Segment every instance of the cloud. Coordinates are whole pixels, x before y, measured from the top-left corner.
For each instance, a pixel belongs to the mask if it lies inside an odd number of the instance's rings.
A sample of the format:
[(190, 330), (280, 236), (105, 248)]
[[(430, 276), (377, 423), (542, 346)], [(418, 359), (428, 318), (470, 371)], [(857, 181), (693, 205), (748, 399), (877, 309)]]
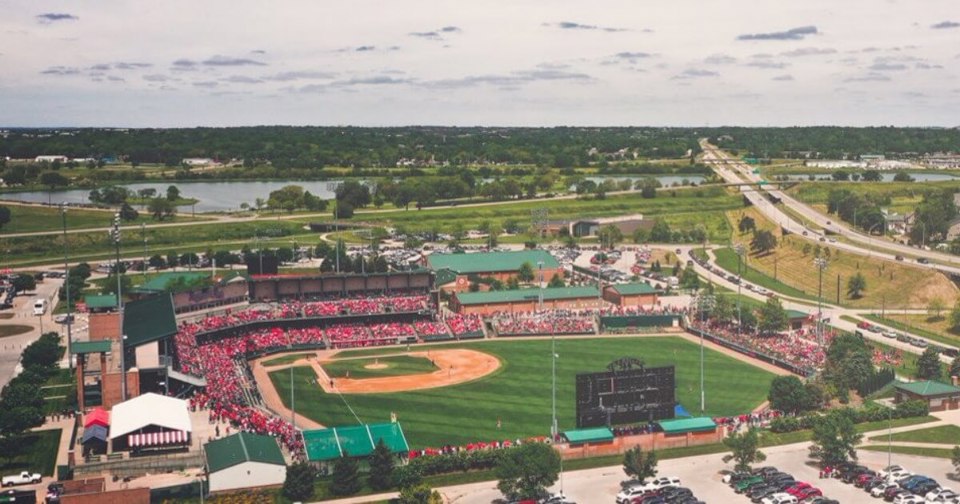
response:
[(782, 74), (784, 75), (779, 75), (772, 78), (771, 80), (778, 81), (793, 81), (794, 79), (793, 75), (787, 74)]
[(948, 21), (943, 21), (930, 26), (933, 29), (952, 29), (960, 27), (960, 22)]
[(300, 80), (321, 80), (334, 78), (337, 74), (332, 72), (316, 71), (290, 71), (286, 72), (283, 72), (262, 78), (268, 80), (284, 82)]
[(178, 59), (172, 63), (172, 67), (171, 70), (176, 71), (195, 71), (199, 63), (192, 60), (186, 59)]
[(442, 40), (439, 33), (435, 31), (430, 31), (428, 32), (410, 32), (408, 35), (416, 37), (431, 39), (438, 40)]
[(644, 58), (648, 58), (654, 55), (649, 53), (643, 52), (619, 52), (614, 55), (616, 58), (632, 60)]
[(670, 79), (677, 80), (682, 80), (703, 78), (720, 76), (719, 73), (713, 71), (701, 69), (687, 69), (679, 74), (675, 75)]
[(149, 74), (142, 77), (144, 81), (153, 82), (166, 82), (171, 79), (165, 75), (159, 74)]
[(125, 79), (121, 77), (115, 76), (107, 76), (107, 79), (112, 82), (125, 82)]
[(54, 66), (40, 72), (41, 74), (50, 75), (68, 76), (73, 75), (77, 75), (81, 73), (81, 69), (74, 67)]
[(542, 26), (554, 27), (566, 30), (598, 30), (608, 32), (623, 32), (628, 30), (624, 28), (610, 27), (605, 27), (594, 25), (590, 25), (567, 21), (562, 21), (555, 23), (542, 23)]
[(463, 31), (458, 27), (456, 26), (446, 26), (442, 28), (441, 27), (440, 31), (446, 33), (459, 33)]
[(891, 80), (890, 77), (882, 74), (874, 73), (865, 74), (865, 75), (850, 77), (844, 80), (844, 82), (886, 82)]
[(197, 81), (199, 82), (194, 82), (191, 84), (195, 87), (206, 88), (210, 89), (211, 88), (215, 88), (220, 84), (214, 81)]
[(339, 81), (335, 81), (330, 84), (331, 86), (340, 87), (362, 85), (386, 85), (405, 84), (413, 81), (410, 79), (395, 78), (387, 75), (378, 75), (378, 76), (355, 78)]
[(118, 62), (113, 65), (113, 68), (120, 70), (127, 70), (147, 68), (154, 66), (150, 63), (134, 62)]
[(786, 68), (789, 64), (781, 62), (762, 60), (753, 61), (746, 63), (746, 66), (754, 67), (764, 69), (781, 69)]
[(237, 75), (234, 75), (221, 79), (221, 81), (226, 82), (244, 84), (254, 84), (263, 83), (263, 80), (247, 76)]
[(110, 69), (112, 67), (108, 64), (96, 64), (90, 67), (90, 69), (94, 71), (106, 71)]
[(261, 55), (266, 54), (266, 51), (261, 49), (256, 49), (251, 51), (252, 54), (257, 54)]
[(354, 49), (355, 52), (362, 52), (373, 51), (377, 48), (376, 47), (371, 45), (365, 45), (363, 46), (359, 46)]
[(867, 68), (870, 70), (875, 71), (902, 71), (907, 69), (906, 64), (896, 63), (877, 62)]
[(819, 33), (816, 26), (809, 25), (778, 32), (759, 33), (749, 34), (738, 35), (737, 40), (801, 40), (810, 35), (814, 35)]
[(479, 85), (490, 85), (512, 90), (518, 89), (522, 85), (538, 81), (577, 81), (586, 82), (592, 80), (592, 77), (584, 73), (542, 68), (534, 70), (517, 71), (506, 74), (493, 74), (469, 76), (453, 79), (445, 79), (426, 82), (422, 84), (426, 87), (448, 89), (473, 87)]
[(266, 63), (246, 58), (233, 58), (220, 55), (216, 55), (203, 61), (203, 65), (212, 66), (266, 66)]
[(801, 48), (789, 51), (782, 52), (781, 55), (789, 57), (802, 57), (809, 56), (828, 55), (837, 53), (837, 49), (827, 48), (819, 48), (809, 47), (807, 48)]
[(55, 22), (64, 21), (75, 21), (79, 19), (77, 16), (71, 14), (65, 13), (44, 13), (36, 16), (35, 17), (40, 24), (50, 24)]
[(705, 64), (717, 65), (721, 65), (732, 64), (737, 62), (737, 58), (729, 55), (723, 54), (714, 54), (705, 58), (704, 61)]
[(941, 69), (945, 68), (941, 65), (937, 64), (931, 64), (923, 62), (915, 63), (915, 68), (923, 70)]

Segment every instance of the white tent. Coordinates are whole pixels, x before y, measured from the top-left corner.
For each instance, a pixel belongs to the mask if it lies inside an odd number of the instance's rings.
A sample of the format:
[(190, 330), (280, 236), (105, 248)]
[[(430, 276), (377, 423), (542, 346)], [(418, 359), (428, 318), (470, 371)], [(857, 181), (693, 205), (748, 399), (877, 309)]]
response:
[(111, 440), (119, 438), (128, 434), (135, 433), (144, 428), (154, 426), (175, 431), (192, 432), (192, 427), (188, 409), (188, 401), (169, 397), (153, 393), (148, 393), (116, 405), (112, 408), (110, 435)]

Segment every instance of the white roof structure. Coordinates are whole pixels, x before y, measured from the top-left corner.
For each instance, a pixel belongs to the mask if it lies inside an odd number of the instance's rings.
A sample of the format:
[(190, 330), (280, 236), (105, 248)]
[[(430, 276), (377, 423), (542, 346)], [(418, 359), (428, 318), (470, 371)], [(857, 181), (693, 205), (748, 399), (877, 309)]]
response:
[(192, 426), (189, 414), (187, 401), (152, 393), (147, 393), (114, 406), (111, 413), (110, 439), (116, 439), (149, 426), (157, 426), (172, 430), (192, 432)]

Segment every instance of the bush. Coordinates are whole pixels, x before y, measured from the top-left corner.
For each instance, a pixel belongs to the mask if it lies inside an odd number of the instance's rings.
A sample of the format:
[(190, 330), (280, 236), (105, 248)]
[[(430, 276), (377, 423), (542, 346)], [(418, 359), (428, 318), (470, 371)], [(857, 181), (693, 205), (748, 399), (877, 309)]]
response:
[(283, 485), (282, 492), (284, 496), (293, 501), (305, 501), (311, 499), (314, 493), (314, 484), (315, 474), (313, 469), (308, 463), (300, 462), (287, 467), (286, 479)]

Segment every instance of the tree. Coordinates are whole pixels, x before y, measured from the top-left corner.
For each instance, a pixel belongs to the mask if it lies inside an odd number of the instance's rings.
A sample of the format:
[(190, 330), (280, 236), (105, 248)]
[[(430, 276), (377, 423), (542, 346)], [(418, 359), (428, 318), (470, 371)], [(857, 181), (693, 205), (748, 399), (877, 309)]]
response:
[(954, 447), (951, 453), (951, 461), (957, 473), (960, 473), (960, 446), (954, 446)]
[(786, 329), (788, 320), (786, 313), (779, 299), (775, 297), (771, 297), (761, 306), (758, 324), (758, 328), (761, 333), (774, 333)]
[(498, 481), (497, 488), (510, 499), (536, 499), (545, 496), (546, 488), (554, 484), (558, 478), (560, 466), (560, 458), (558, 453), (549, 445), (542, 443), (526, 443), (515, 448), (505, 451), (502, 455), (495, 469), (495, 474)]
[(942, 320), (942, 313), (945, 308), (945, 305), (943, 299), (939, 297), (935, 297), (929, 301), (927, 308), (928, 314), (930, 319), (937, 320)]
[(775, 249), (777, 245), (777, 238), (771, 231), (767, 230), (755, 231), (750, 244), (751, 250), (760, 255), (765, 254)]
[(131, 206), (127, 202), (123, 202), (120, 208), (119, 213), (121, 219), (125, 221), (133, 221), (139, 219), (139, 213)]
[(0, 205), (0, 229), (2, 229), (4, 225), (8, 224), (11, 220), (11, 213), (10, 209), (6, 206)]
[(566, 285), (562, 277), (558, 274), (554, 274), (548, 283), (548, 287), (554, 288), (561, 287), (565, 287)]
[(856, 445), (862, 440), (862, 434), (857, 432), (853, 418), (854, 412), (848, 408), (830, 410), (824, 415), (815, 421), (812, 430), (812, 444), (810, 448), (810, 454), (812, 458), (818, 459), (823, 466), (836, 466), (849, 460), (857, 460)]
[(740, 220), (738, 224), (738, 229), (740, 233), (744, 233), (756, 230), (756, 225), (755, 221), (752, 217), (744, 215)]
[(67, 186), (69, 183), (69, 179), (60, 173), (53, 171), (49, 171), (40, 174), (39, 178), (39, 182), (43, 185), (48, 187), (49, 191), (53, 191), (57, 187)]
[(520, 281), (527, 282), (531, 282), (535, 279), (534, 274), (533, 265), (529, 261), (525, 261), (520, 267), (518, 271), (517, 277)]
[(270, 192), (267, 203), (271, 208), (284, 210), (291, 213), (296, 209), (304, 205), (304, 192), (303, 187), (296, 185), (288, 185), (277, 190)]
[(948, 368), (948, 377), (960, 376), (960, 356), (953, 358)]
[(370, 204), (371, 200), (371, 196), (368, 187), (355, 180), (347, 180), (337, 186), (335, 193), (336, 199), (338, 203), (345, 202), (350, 204), (351, 208), (362, 208)]
[(854, 276), (850, 277), (847, 283), (847, 294), (850, 299), (858, 299), (862, 296), (862, 292), (867, 289), (867, 285), (865, 277), (858, 271)]
[(949, 315), (949, 324), (952, 329), (956, 330), (960, 330), (960, 299), (955, 304), (951, 311)]
[(315, 211), (322, 212), (326, 210), (328, 205), (327, 200), (322, 199), (319, 197), (312, 194), (308, 191), (303, 192), (303, 205), (307, 210), (311, 211)]
[(399, 498), (399, 504), (443, 504), (442, 496), (436, 491), (431, 488), (428, 484), (422, 483), (412, 486), (401, 487)]
[(759, 442), (757, 428), (750, 428), (744, 433), (734, 434), (729, 436), (723, 440), (723, 444), (731, 450), (731, 453), (724, 456), (723, 461), (728, 464), (731, 460), (735, 461), (734, 471), (745, 472), (751, 469), (752, 464), (762, 462), (766, 460), (765, 454), (759, 450)]
[(353, 217), (354, 213), (354, 206), (347, 201), (341, 201), (337, 200), (335, 209), (337, 219), (349, 219)]
[(649, 239), (653, 242), (670, 242), (672, 235), (669, 225), (665, 220), (657, 219), (650, 232)]
[(655, 451), (644, 453), (641, 449), (639, 445), (629, 449), (624, 453), (623, 466), (624, 473), (630, 478), (635, 479), (642, 483), (648, 478), (653, 478), (657, 473), (657, 456)]
[[(117, 277), (115, 273), (111, 273), (106, 279), (101, 292), (104, 294), (117, 294)], [(129, 293), (132, 288), (132, 281), (130, 276), (121, 274), (120, 277), (120, 281), (122, 293)]]
[(826, 382), (831, 384), (839, 393), (841, 400), (845, 399), (848, 390), (859, 387), (867, 376), (871, 376), (873, 372), (872, 357), (872, 352), (865, 342), (855, 335), (850, 333), (842, 333), (834, 338), (827, 350), (826, 359), (823, 375)]
[(166, 190), (166, 197), (167, 201), (173, 202), (181, 198), (181, 193), (179, 189), (174, 185), (170, 185)]
[(292, 501), (308, 501), (314, 496), (314, 489), (315, 471), (307, 462), (299, 462), (287, 467), (286, 476), (282, 490), (283, 495)]
[(158, 270), (166, 266), (166, 261), (160, 254), (155, 254), (148, 259), (148, 266), (157, 270)]
[(384, 442), (382, 438), (378, 439), (374, 450), (369, 459), (369, 469), (368, 483), (371, 488), (378, 491), (385, 490), (391, 488), (393, 483), (394, 458), (389, 449)]
[(807, 395), (807, 391), (802, 381), (798, 377), (791, 375), (786, 376), (778, 376), (772, 380), (768, 396), (771, 408), (773, 409), (796, 414), (806, 410), (809, 405), (809, 401)]
[(176, 207), (171, 200), (164, 198), (155, 198), (150, 200), (147, 207), (148, 211), (152, 214), (153, 218), (157, 220), (162, 221), (176, 214)]
[(622, 241), (624, 237), (620, 228), (613, 224), (608, 224), (601, 227), (598, 232), (598, 237), (600, 241), (601, 247), (605, 247), (612, 248), (616, 246), (616, 244)]
[(917, 179), (914, 178), (906, 172), (902, 171), (899, 171), (894, 174), (893, 181), (896, 182), (913, 182)]
[(937, 380), (941, 378), (942, 372), (942, 364), (939, 358), (939, 352), (934, 348), (928, 347), (917, 360), (917, 378), (927, 380)]
[(356, 494), (362, 486), (360, 479), (358, 463), (355, 458), (350, 457), (348, 453), (344, 451), (341, 457), (334, 464), (332, 479), (330, 490), (334, 495), (341, 496)]
[(141, 206), (143, 206), (146, 200), (154, 198), (157, 194), (157, 189), (153, 188), (144, 188), (138, 190), (137, 193), (140, 198), (141, 202)]
[(11, 283), (16, 290), (20, 292), (27, 292), (35, 290), (36, 286), (36, 279), (31, 274), (23, 273), (12, 277)]

